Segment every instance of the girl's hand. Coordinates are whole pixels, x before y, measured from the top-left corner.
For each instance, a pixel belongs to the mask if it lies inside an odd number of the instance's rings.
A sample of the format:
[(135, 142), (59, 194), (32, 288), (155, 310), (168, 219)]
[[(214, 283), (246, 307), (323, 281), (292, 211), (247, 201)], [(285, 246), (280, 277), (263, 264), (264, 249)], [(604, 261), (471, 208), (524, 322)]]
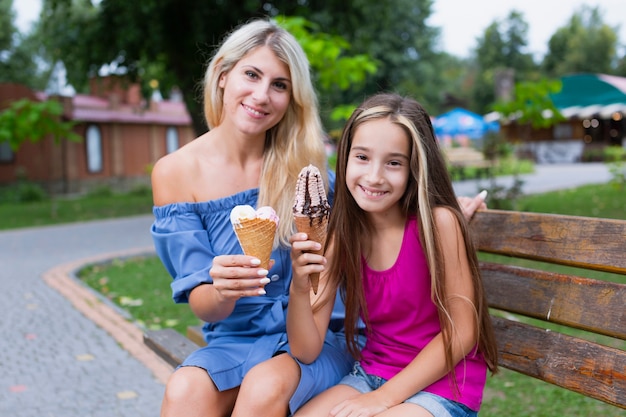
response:
[(361, 394), (354, 398), (342, 402), (333, 408), (330, 412), (330, 416), (335, 417), (366, 417), (375, 416), (389, 409), (389, 408), (383, 401), (379, 392), (373, 390), (372, 392)]
[(209, 272), (213, 280), (213, 287), (223, 299), (229, 299), (235, 301), (242, 297), (265, 295), (264, 286), (271, 281), (267, 278), (268, 270), (259, 267), (260, 260), (251, 256), (243, 255), (221, 255), (214, 258), (212, 267)]
[(321, 249), (321, 244), (317, 242), (309, 240), (306, 233), (296, 233), (290, 238), (291, 248), (291, 257), (293, 273), (292, 284), (292, 291), (305, 292), (308, 294), (311, 290), (309, 275), (315, 272), (321, 272), (325, 270), (326, 257), (311, 252), (317, 251)]

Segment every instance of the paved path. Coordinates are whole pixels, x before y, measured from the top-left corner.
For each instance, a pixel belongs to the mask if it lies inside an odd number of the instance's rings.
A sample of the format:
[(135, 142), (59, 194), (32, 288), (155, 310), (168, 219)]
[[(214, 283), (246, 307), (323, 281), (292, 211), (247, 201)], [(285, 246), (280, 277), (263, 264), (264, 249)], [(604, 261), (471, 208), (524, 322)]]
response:
[[(141, 343), (141, 330), (126, 321), (120, 313), (72, 278), (72, 273), (85, 264), (153, 250), (149, 231), (152, 215), (128, 218), (0, 232), (0, 304), (2, 311), (0, 322), (0, 417), (158, 417), (165, 381), (171, 370)], [(611, 177), (602, 164), (537, 166), (537, 174), (524, 176), (524, 192), (530, 193), (570, 187), (588, 183), (604, 183)], [(480, 180), (454, 183), (458, 195), (473, 195), (481, 188)], [(505, 178), (498, 181), (504, 184), (513, 179)]]
[[(94, 260), (111, 255), (148, 250), (152, 244), (149, 232), (152, 215), (130, 218), (0, 232), (0, 304), (2, 311), (0, 322), (0, 417), (125, 417), (158, 416), (164, 385), (160, 378), (140, 360), (142, 354), (132, 355), (127, 348), (120, 346), (119, 339), (129, 339), (130, 332), (124, 332), (124, 323), (109, 327), (108, 331), (95, 324), (98, 318), (84, 313), (96, 310), (115, 323), (117, 317), (90, 293), (79, 294), (75, 291), (63, 295), (51, 286), (58, 285), (65, 291), (84, 288), (73, 283), (67, 276), (83, 263), (76, 260)], [(88, 308), (79, 309), (74, 303), (86, 302)], [(126, 345), (134, 349), (130, 340)]]
[[(571, 188), (587, 184), (599, 184), (608, 182), (611, 178), (611, 176), (606, 165), (602, 163), (587, 163), (583, 164), (548, 164), (536, 165), (535, 173), (519, 175), (519, 178), (523, 181), (522, 190), (523, 194), (532, 194)], [(484, 188), (489, 188), (489, 180), (468, 180), (454, 183), (455, 192), (459, 195), (464, 195), (469, 196), (474, 195)], [(509, 188), (514, 183), (514, 179), (511, 175), (506, 177), (497, 177), (496, 184)]]

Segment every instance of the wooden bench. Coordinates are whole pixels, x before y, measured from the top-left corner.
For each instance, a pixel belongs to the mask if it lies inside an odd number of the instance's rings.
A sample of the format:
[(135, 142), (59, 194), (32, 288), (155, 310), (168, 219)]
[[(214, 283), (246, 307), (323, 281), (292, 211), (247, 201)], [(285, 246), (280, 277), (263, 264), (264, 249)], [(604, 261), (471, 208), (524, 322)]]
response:
[[(470, 224), (477, 248), (480, 252), (499, 255), (480, 255), (497, 259), (481, 262), (481, 270), (498, 342), (500, 366), (626, 409), (626, 221), (523, 212), (484, 210), (476, 213)], [(169, 329), (146, 333), (144, 341), (173, 365), (177, 365), (187, 355), (203, 343), (199, 327), (191, 327), (187, 338)], [(620, 274), (611, 277), (622, 283), (583, 277), (593, 275), (598, 271)], [(566, 272), (549, 272), (554, 265), (569, 266)], [(517, 262), (541, 261), (538, 265), (515, 266)]]
[(490, 171), (494, 167), (494, 162), (484, 157), (483, 153), (471, 147), (444, 147), (444, 154), (452, 174), (458, 173), (461, 179), (465, 179), (467, 176), (467, 168), (474, 168), (476, 173), (479, 177), (487, 177)]

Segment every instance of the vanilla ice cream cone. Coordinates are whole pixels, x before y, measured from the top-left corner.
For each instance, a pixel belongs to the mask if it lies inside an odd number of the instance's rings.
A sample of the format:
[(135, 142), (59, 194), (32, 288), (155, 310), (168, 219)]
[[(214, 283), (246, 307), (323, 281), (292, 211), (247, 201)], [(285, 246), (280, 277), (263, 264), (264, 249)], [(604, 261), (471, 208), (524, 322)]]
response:
[(269, 270), (269, 266), (275, 235), (279, 220), (273, 208), (267, 206), (261, 207), (257, 210), (248, 205), (238, 205), (231, 210), (230, 219), (239, 242), (244, 252), (244, 254), (258, 258), (261, 262), (260, 267)]
[(245, 254), (251, 256), (258, 258), (261, 262), (260, 267), (269, 270), (269, 265), (276, 229), (276, 222), (266, 219), (254, 218), (256, 219), (245, 220), (241, 221), (239, 225), (234, 228), (235, 232)]

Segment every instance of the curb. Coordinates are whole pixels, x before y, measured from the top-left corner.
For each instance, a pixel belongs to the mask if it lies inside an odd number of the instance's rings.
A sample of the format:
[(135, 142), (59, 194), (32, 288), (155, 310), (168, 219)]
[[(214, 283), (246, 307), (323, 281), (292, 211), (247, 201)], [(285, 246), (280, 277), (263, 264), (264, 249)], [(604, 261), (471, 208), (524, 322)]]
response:
[(172, 367), (143, 343), (143, 330), (123, 316), (117, 308), (106, 302), (90, 288), (81, 283), (75, 276), (77, 271), (92, 264), (103, 263), (115, 259), (154, 253), (154, 247), (146, 247), (117, 252), (108, 253), (59, 265), (50, 269), (42, 274), (43, 281), (57, 291), (72, 303), (75, 308), (114, 338), (123, 348), (150, 370), (158, 381), (165, 384), (173, 371)]

